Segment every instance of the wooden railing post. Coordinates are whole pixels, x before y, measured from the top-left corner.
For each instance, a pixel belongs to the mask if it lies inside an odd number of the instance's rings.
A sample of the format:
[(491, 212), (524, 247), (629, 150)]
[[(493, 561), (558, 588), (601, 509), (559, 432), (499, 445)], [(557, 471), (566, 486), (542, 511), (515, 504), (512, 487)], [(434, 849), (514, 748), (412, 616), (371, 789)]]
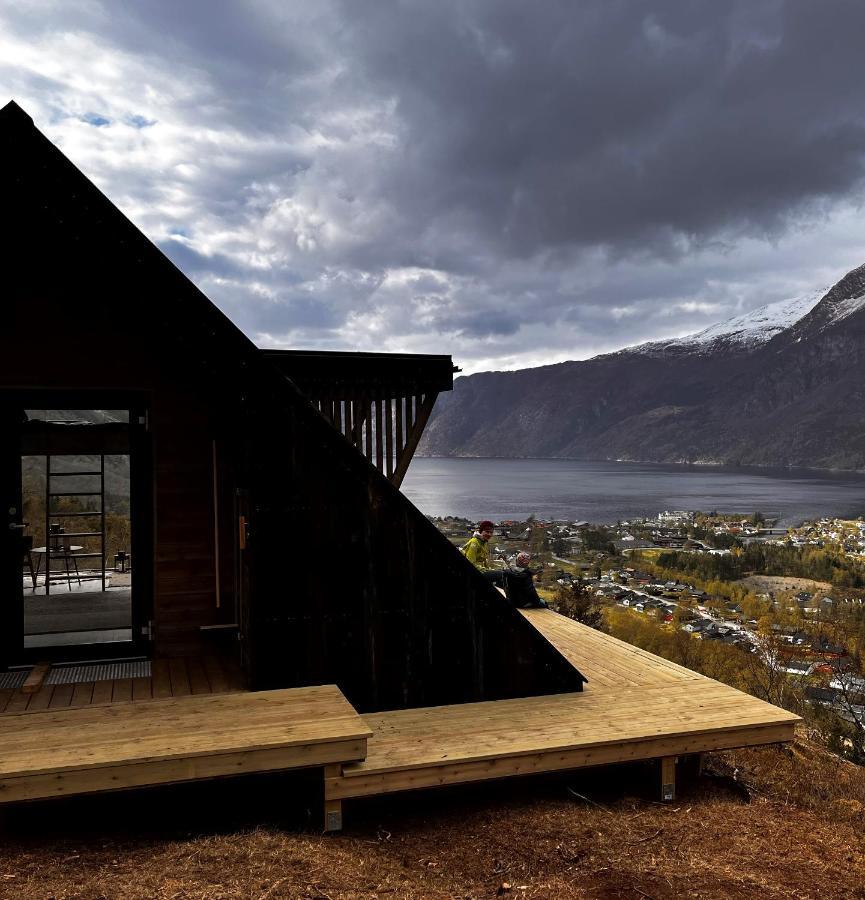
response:
[(431, 413), (438, 395), (438, 392), (428, 392), (423, 398), (422, 403), (418, 397), (417, 408), (415, 417), (408, 430), (405, 445), (402, 449), (394, 472), (391, 478), (392, 483), (398, 488), (401, 484)]

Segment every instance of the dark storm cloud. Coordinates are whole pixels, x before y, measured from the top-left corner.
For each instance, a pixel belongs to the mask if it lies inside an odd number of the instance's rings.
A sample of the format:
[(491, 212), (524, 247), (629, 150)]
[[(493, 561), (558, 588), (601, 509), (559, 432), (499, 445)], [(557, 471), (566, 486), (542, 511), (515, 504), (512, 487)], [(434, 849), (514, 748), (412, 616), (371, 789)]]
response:
[[(355, 59), (374, 90), (395, 95), (404, 129), (405, 166), (385, 186), (396, 205), (418, 211), (418, 221), (465, 222), (459, 237), (470, 232), (514, 255), (602, 244), (614, 252), (673, 252), (727, 233), (777, 234), (810, 204), (860, 191), (865, 149), (865, 56), (858, 47), (865, 28), (865, 5), (857, 2), (668, 2), (657, 4), (605, 1), (601, 3), (414, 3), (343, 4)], [(426, 243), (432, 259), (451, 250), (448, 227)]]
[(35, 6), (0, 1), (0, 80), (61, 146), (249, 334), (264, 343), (440, 352), (451, 349), (464, 364), (507, 366), (578, 356), (692, 330), (838, 277), (865, 257), (859, 236), (865, 150), (865, 54), (861, 53), (865, 6), (858, 0), (606, 0), (525, 2), (521, 0), (323, 0), (312, 5), (274, 0), (161, 0), (140, 4), (43, 0)]

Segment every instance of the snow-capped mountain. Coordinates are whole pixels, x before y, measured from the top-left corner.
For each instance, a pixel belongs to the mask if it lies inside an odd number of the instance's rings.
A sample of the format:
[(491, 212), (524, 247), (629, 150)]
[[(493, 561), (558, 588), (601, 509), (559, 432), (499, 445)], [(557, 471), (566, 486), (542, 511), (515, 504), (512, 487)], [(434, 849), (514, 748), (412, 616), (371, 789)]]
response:
[(850, 272), (830, 289), (816, 306), (790, 329), (790, 335), (798, 340), (807, 335), (824, 331), (829, 328), (843, 323), (865, 307), (865, 264)]
[(679, 338), (650, 342), (619, 352), (658, 355), (726, 350), (752, 350), (766, 343), (778, 334), (793, 326), (812, 310), (829, 291), (828, 286), (800, 296), (774, 302), (710, 326), (700, 332)]
[(622, 460), (865, 469), (865, 266), (860, 266), (830, 288), (759, 308), (684, 338), (655, 342), (586, 360), (517, 371), (480, 373), (457, 379), (452, 393), (441, 394), (418, 453), (447, 456), (561, 457), (591, 460)]

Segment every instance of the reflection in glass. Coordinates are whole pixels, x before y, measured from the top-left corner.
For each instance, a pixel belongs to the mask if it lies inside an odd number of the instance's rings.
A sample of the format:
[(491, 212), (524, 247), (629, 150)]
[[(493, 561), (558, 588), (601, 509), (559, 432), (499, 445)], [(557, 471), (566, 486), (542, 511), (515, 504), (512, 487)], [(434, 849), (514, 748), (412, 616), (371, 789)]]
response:
[(89, 454), (67, 455), (22, 456), (22, 488), (24, 521), (27, 525), (24, 535), (23, 593), (24, 597), (24, 646), (31, 648), (131, 641), (131, 597), (132, 579), (129, 456), (124, 454), (100, 455)]

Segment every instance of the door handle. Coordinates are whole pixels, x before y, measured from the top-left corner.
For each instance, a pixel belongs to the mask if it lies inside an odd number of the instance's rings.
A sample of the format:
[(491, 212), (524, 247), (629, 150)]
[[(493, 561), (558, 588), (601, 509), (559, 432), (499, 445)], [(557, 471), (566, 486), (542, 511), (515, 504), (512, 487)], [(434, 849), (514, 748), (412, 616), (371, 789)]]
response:
[(9, 531), (23, 531), (27, 526), (26, 524), (9, 523)]

